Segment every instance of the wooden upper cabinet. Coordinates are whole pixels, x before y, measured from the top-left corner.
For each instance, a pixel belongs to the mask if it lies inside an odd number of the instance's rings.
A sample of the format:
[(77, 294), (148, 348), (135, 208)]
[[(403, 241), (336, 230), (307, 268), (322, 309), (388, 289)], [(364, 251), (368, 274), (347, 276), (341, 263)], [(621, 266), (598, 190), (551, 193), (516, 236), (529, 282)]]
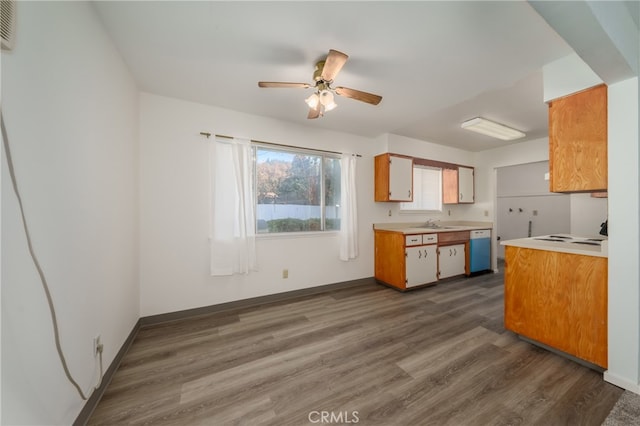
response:
[(442, 183), (443, 187), (442, 200), (443, 204), (458, 204), (458, 170), (446, 168), (442, 170)]
[(410, 157), (387, 153), (375, 156), (375, 176), (374, 201), (381, 201), (411, 202), (413, 199), (413, 159)]
[(474, 203), (474, 169), (469, 167), (459, 166), (456, 168), (444, 168), (442, 171), (442, 181), (443, 189), (442, 200), (443, 204), (451, 204)]
[(605, 191), (607, 186), (607, 86), (603, 84), (577, 93), (553, 100), (549, 104), (549, 152), (550, 192), (582, 192)]

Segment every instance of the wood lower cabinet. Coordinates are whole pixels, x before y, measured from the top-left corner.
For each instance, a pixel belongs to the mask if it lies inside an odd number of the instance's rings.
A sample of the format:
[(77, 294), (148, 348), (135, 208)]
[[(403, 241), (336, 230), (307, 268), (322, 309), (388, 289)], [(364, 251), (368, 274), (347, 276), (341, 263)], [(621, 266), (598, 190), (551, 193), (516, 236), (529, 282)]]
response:
[(517, 247), (505, 246), (505, 309), (504, 320), (506, 328), (516, 333), (534, 340), (601, 367), (607, 368), (607, 280), (608, 262), (607, 258)]
[(425, 234), (405, 235), (399, 232), (375, 230), (374, 234), (375, 242), (375, 277), (378, 281), (404, 291), (411, 288), (435, 283), (437, 279), (437, 258), (436, 247), (437, 236), (433, 234)]
[(607, 160), (607, 85), (600, 85), (577, 93), (553, 100), (549, 104), (549, 148), (550, 192), (584, 192), (603, 191), (607, 189), (608, 177)]

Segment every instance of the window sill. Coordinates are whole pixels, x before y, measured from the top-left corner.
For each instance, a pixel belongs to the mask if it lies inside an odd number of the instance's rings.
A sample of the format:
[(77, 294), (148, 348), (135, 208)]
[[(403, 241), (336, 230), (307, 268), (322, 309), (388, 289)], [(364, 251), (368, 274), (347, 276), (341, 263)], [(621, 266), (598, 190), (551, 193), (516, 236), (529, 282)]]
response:
[(339, 231), (311, 231), (309, 232), (296, 232), (280, 233), (260, 234), (256, 234), (256, 239), (259, 240), (284, 239), (315, 238), (320, 237), (336, 237), (339, 233)]
[(434, 214), (441, 214), (444, 212), (441, 210), (399, 210), (399, 214), (402, 215), (415, 215)]

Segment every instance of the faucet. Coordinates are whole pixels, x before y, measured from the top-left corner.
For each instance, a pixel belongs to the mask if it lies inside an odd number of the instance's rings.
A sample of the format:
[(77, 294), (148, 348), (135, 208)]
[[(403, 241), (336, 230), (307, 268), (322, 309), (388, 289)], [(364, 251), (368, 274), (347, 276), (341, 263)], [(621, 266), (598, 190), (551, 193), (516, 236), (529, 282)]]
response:
[(430, 228), (439, 228), (439, 226), (434, 219), (428, 218), (426, 223), (425, 226), (425, 227)]

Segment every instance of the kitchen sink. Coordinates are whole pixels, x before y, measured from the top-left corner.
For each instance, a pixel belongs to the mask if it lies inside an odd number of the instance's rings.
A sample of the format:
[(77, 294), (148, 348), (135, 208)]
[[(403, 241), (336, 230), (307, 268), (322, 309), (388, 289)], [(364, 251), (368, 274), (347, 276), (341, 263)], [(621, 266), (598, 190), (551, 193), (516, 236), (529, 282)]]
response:
[(469, 228), (471, 227), (465, 226), (450, 226), (430, 225), (426, 225), (424, 226), (420, 226), (419, 229), (440, 230), (464, 230)]
[(434, 223), (428, 223), (424, 225), (419, 227), (419, 228), (430, 229), (443, 229), (443, 227)]

